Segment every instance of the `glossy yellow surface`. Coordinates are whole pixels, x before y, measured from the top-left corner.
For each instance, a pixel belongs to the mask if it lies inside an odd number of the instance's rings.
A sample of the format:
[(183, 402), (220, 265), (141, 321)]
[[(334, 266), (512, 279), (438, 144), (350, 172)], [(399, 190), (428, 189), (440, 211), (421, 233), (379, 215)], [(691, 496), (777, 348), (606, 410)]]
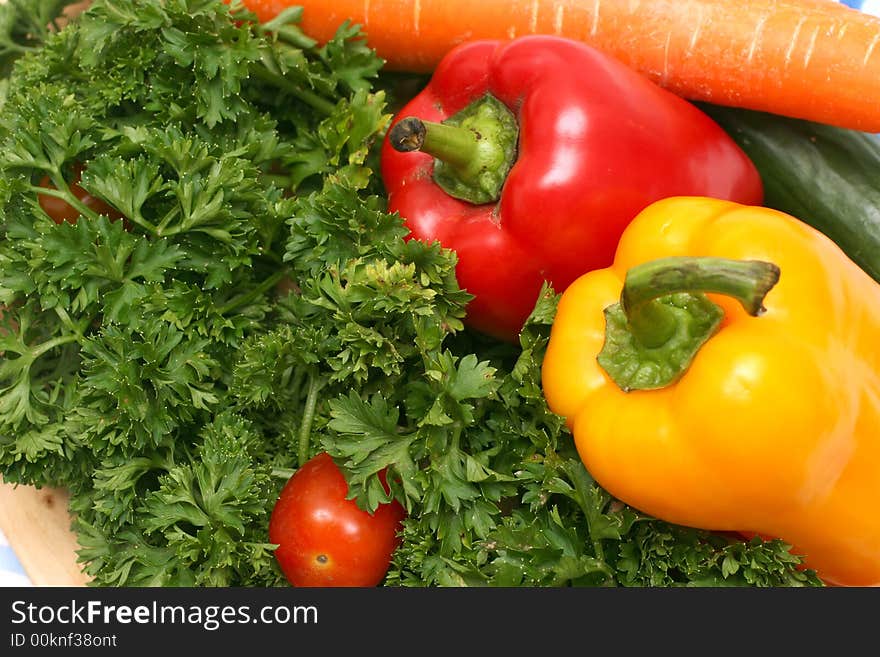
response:
[[(543, 366), (543, 389), (550, 408), (567, 419), (584, 464), (600, 485), (623, 502), (666, 521), (705, 529), (750, 532), (783, 538), (828, 583), (844, 585), (880, 585), (880, 286), (846, 257), (832, 241), (797, 219), (776, 211), (705, 198), (676, 197), (655, 203), (639, 215), (623, 234), (613, 266), (583, 275), (566, 290), (560, 301)], [(662, 257), (683, 255), (768, 260), (780, 266), (781, 278), (765, 299), (766, 313), (752, 318), (731, 298), (709, 294), (726, 312), (720, 329), (701, 349), (680, 381), (661, 390), (621, 392), (595, 361), (604, 341), (604, 307), (618, 301), (626, 271), (634, 265)]]

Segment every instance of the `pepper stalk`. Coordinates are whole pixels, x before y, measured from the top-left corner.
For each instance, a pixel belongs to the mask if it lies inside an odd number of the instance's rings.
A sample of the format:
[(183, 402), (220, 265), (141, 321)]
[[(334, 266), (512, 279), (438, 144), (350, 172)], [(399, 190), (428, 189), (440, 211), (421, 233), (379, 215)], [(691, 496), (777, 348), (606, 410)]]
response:
[(476, 204), (496, 202), (499, 198), (508, 174), (516, 158), (518, 131), (517, 121), (513, 114), (501, 101), (487, 93), (441, 123), (408, 116), (396, 123), (389, 133), (389, 143), (399, 152), (420, 151), (435, 157), (433, 176), (435, 183), (451, 196)]
[(699, 350), (716, 331), (723, 317), (723, 310), (706, 296), (707, 292), (727, 295), (737, 300), (750, 315), (757, 316), (764, 312), (763, 299), (779, 280), (780, 271), (777, 265), (765, 261), (728, 259), (709, 257), (667, 257), (643, 263), (628, 270), (619, 302), (605, 308), (606, 329), (605, 342), (597, 358), (601, 367), (624, 392), (663, 388), (677, 381), (688, 368)]

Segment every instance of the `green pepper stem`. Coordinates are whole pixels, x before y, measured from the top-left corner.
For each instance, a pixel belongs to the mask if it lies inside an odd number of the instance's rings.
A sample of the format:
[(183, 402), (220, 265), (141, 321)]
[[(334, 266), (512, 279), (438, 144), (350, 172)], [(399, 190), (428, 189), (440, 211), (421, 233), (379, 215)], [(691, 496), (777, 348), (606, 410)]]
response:
[(689, 367), (701, 347), (714, 334), (723, 318), (723, 309), (707, 297), (705, 293), (715, 293), (727, 295), (738, 300), (750, 315), (757, 316), (764, 311), (763, 301), (766, 295), (779, 279), (780, 271), (775, 264), (759, 261), (744, 261), (705, 257), (671, 257), (656, 260), (635, 266), (627, 272), (620, 301), (605, 308), (606, 327), (604, 344), (597, 357), (598, 364), (624, 392), (662, 388), (677, 381)]
[(664, 343), (676, 330), (676, 320), (655, 299), (672, 294), (684, 292), (720, 293), (736, 299), (750, 315), (757, 316), (764, 312), (763, 300), (768, 292), (779, 280), (780, 270), (775, 264), (764, 261), (685, 256), (664, 258), (640, 264), (630, 269), (627, 273), (621, 297), (621, 304), (635, 338), (645, 346), (654, 346)]
[(471, 129), (424, 120), (411, 116), (400, 120), (389, 132), (389, 141), (393, 148), (400, 152), (420, 151), (439, 159), (455, 169), (462, 175), (468, 175), (475, 165), (479, 166), (479, 140), (475, 132)]
[(388, 133), (389, 144), (398, 152), (420, 151), (434, 157), (432, 176), (434, 182), (450, 196), (476, 204), (498, 202), (508, 173), (516, 158), (518, 134), (517, 118), (500, 100), (487, 93), (441, 123), (424, 120), (414, 116), (405, 117), (395, 124)]

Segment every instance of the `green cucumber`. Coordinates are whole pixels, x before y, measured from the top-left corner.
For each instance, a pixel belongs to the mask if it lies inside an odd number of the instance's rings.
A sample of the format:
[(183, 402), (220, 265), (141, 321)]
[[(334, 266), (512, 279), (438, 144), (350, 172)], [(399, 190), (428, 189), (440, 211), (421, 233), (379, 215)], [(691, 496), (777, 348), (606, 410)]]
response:
[(828, 236), (858, 265), (874, 279), (880, 281), (880, 139), (876, 135), (761, 112), (701, 103), (699, 107), (717, 122), (740, 146), (755, 164), (764, 183), (765, 205), (794, 216)]

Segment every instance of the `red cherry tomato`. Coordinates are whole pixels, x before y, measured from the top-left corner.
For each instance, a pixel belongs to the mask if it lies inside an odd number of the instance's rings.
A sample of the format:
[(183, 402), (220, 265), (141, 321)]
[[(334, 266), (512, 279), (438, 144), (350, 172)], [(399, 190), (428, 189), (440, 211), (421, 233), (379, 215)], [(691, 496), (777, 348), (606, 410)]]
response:
[[(102, 214), (113, 219), (118, 219), (122, 217), (117, 211), (102, 200), (90, 194), (79, 185), (83, 166), (77, 165), (74, 169), (75, 178), (69, 182), (70, 191), (86, 206), (98, 214)], [(59, 224), (65, 221), (75, 224), (81, 213), (63, 199), (45, 194), (39, 194), (38, 199), (41, 207), (52, 220)], [(49, 189), (56, 189), (48, 175), (42, 178), (40, 186)]]
[(380, 506), (373, 515), (357, 507), (355, 500), (347, 500), (348, 486), (342, 473), (327, 453), (320, 453), (304, 464), (289, 480), (282, 490), (271, 515), (269, 525), (269, 540), (279, 546), (274, 554), (283, 573), (292, 585), (302, 587), (369, 587), (378, 585), (387, 573), (393, 552), (399, 544), (398, 534), (406, 511), (397, 500)]

